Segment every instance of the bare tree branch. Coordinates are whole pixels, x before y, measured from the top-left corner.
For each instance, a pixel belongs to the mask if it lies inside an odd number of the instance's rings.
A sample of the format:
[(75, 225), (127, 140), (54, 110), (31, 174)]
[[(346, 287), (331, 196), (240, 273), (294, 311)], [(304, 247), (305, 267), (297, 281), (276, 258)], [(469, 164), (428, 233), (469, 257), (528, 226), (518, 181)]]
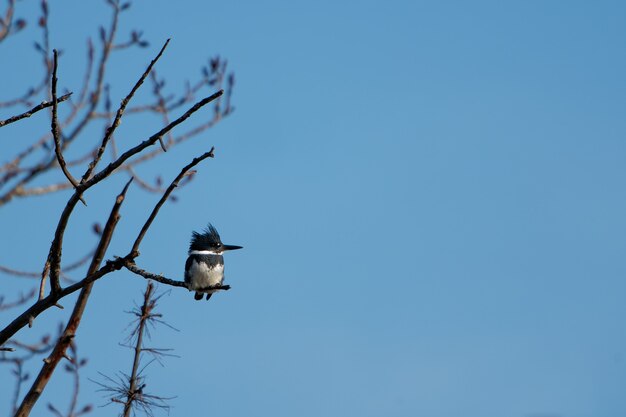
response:
[[(48, 275), (50, 271), (50, 264), (49, 260), (47, 260), (44, 265), (44, 267), (41, 274), (40, 286), (39, 291), (39, 295), (38, 300), (42, 300), (45, 295), (45, 286)], [(60, 290), (60, 284), (57, 283), (59, 288)], [(51, 292), (54, 293), (54, 291)]]
[(26, 352), (19, 355), (9, 355), (11, 356), (4, 355), (0, 358), (0, 362), (10, 362), (17, 360), (25, 361), (39, 354), (45, 353), (51, 350), (54, 344), (51, 342), (52, 338), (47, 334), (40, 338), (40, 342), (32, 343), (25, 343), (15, 340), (8, 342), (8, 344), (14, 348), (7, 348), (8, 350), (15, 351), (15, 348)]
[(14, 6), (15, 0), (9, 0), (7, 9), (4, 17), (0, 19), (0, 42), (6, 38), (9, 34), (11, 32), (13, 20), (14, 10), (15, 4)]
[[(18, 277), (35, 278), (41, 278), (41, 273), (32, 271), (24, 271), (0, 265), (0, 272)], [(62, 273), (66, 273), (76, 269), (80, 267), (90, 260), (93, 256), (94, 250), (91, 250), (85, 255), (72, 263), (62, 268)]]
[[(13, 123), (22, 119), (31, 117), (34, 114), (38, 112), (43, 109), (53, 106), (53, 101), (43, 101), (43, 102), (29, 110), (23, 113), (9, 118), (5, 120), (0, 120), (0, 127), (3, 127), (9, 124)], [(57, 103), (65, 101), (72, 95), (71, 91), (70, 93), (65, 94), (57, 99)]]
[[(53, 67), (51, 88), (52, 102), (52, 110), (51, 129), (55, 147), (55, 153), (60, 167), (63, 173), (75, 189), (78, 185), (78, 182), (74, 178), (69, 171), (67, 167), (61, 151), (60, 135), (58, 123), (57, 108), (58, 102), (56, 90), (57, 83), (58, 54), (56, 48), (53, 51)], [(81, 197), (81, 201), (86, 205), (85, 201)]]
[[(156, 281), (167, 285), (186, 288), (189, 289), (187, 284), (183, 281), (179, 281), (167, 278), (161, 275), (154, 274), (137, 267), (135, 263), (124, 258), (120, 258), (123, 262), (123, 266), (130, 271), (147, 279)], [(230, 290), (230, 285), (217, 285), (213, 286), (210, 286), (197, 289), (193, 289), (195, 291), (222, 290)]]
[[(57, 365), (62, 358), (66, 356), (65, 352), (75, 335), (79, 325), (91, 291), (93, 283), (89, 283), (83, 287), (64, 331), (57, 343), (50, 356), (44, 362), (44, 364), (38, 376), (23, 400), (16, 414), (16, 417), (25, 417), (29, 415), (32, 408), (45, 388)], [(121, 193), (117, 197), (103, 231), (101, 239), (95, 253), (87, 274), (94, 274), (98, 269), (108, 247), (120, 217), (119, 212), (132, 179), (125, 186)]]
[[(126, 267), (127, 262), (132, 262), (139, 254), (139, 246), (148, 229), (152, 223), (162, 204), (176, 187), (176, 184), (186, 175), (188, 170), (203, 160), (213, 155), (214, 148), (194, 160), (184, 168), (173, 181), (168, 188), (165, 196), (160, 199), (142, 228), (129, 254), (124, 257), (117, 257), (113, 260), (107, 261), (103, 267), (93, 271), (90, 269), (86, 277), (76, 283), (60, 289), (58, 293), (52, 292), (46, 297), (38, 301), (16, 318), (0, 332), (0, 347), (10, 338), (22, 328), (33, 321), (39, 314), (53, 306), (55, 306), (60, 299), (90, 284), (108, 274)], [(159, 282), (168, 283), (167, 279)], [(184, 286), (186, 285), (170, 284), (176, 286)]]
[(199, 101), (195, 104), (181, 116), (141, 143), (125, 152), (116, 160), (112, 162), (100, 172), (96, 174), (89, 180), (82, 184), (85, 189), (97, 183), (109, 175), (123, 164), (127, 160), (155, 143), (158, 139), (163, 137), (167, 133), (175, 127), (183, 122), (187, 119), (194, 113), (209, 103), (222, 96), (224, 90), (220, 90), (215, 93)]
[(121, 119), (128, 104), (136, 92), (143, 83), (145, 79), (150, 73), (152, 69), (163, 53), (169, 43), (170, 39), (167, 39), (165, 43), (155, 58), (150, 63), (145, 71), (133, 87), (130, 92), (122, 101), (114, 119), (103, 138), (102, 143), (97, 152), (96, 155), (83, 176), (80, 183), (84, 183), (89, 177), (99, 161), (100, 160), (108, 142), (119, 125), (121, 121)]
[[(84, 191), (98, 183), (110, 175), (114, 170), (118, 168), (129, 158), (155, 143), (161, 137), (176, 126), (180, 124), (201, 108), (219, 97), (223, 94), (223, 90), (221, 90), (201, 100), (194, 105), (181, 116), (140, 144), (127, 151), (118, 158), (88, 180), (79, 184), (74, 193), (66, 205), (60, 217), (55, 234), (55, 237), (51, 245), (48, 257), (48, 261), (50, 265), (50, 275), (51, 289), (54, 294), (59, 293), (61, 289), (59, 281), (59, 275), (61, 256), (61, 251), (64, 233), (70, 216), (75, 206), (80, 199)], [(205, 159), (208, 155), (201, 158), (200, 160)]]
[(39, 278), (41, 277), (41, 273), (35, 272), (22, 271), (4, 266), (0, 265), (0, 272), (20, 277)]
[[(140, 114), (144, 112), (160, 113), (164, 121), (169, 120), (167, 113), (193, 100), (193, 95), (205, 87), (222, 89), (222, 80), (226, 79), (226, 106), (215, 106), (214, 117), (210, 121), (190, 130), (185, 134), (174, 139), (169, 132), (165, 133), (168, 140), (158, 139), (166, 149), (194, 136), (211, 127), (223, 117), (231, 114), (230, 98), (233, 86), (232, 72), (225, 77), (226, 62), (217, 57), (210, 60), (210, 66), (203, 69), (203, 79), (192, 86), (187, 83), (184, 94), (178, 98), (154, 94), (156, 100), (154, 104), (141, 105), (127, 108), (123, 114)], [(0, 194), (0, 206), (17, 197), (21, 198), (61, 191), (70, 187), (66, 184), (50, 184), (27, 188), (28, 184), (42, 174), (57, 166), (57, 158), (44, 155), (43, 161), (29, 167), (21, 165), (24, 159), (38, 149), (46, 152), (51, 135), (46, 135), (28, 147), (13, 159), (0, 166), (0, 172), (5, 172), (0, 178), (0, 188), (19, 176), (9, 189)], [(87, 96), (86, 89), (93, 62), (93, 48), (91, 42), (88, 42), (88, 62), (83, 87), (76, 103), (71, 100), (72, 112), (60, 126), (66, 127), (82, 108), (88, 107), (86, 114), (87, 121), (81, 120), (71, 133), (62, 138), (62, 149), (66, 149), (74, 140), (81, 125), (102, 117), (114, 117), (115, 114), (110, 111), (110, 100), (106, 94), (97, 93), (98, 87)], [(153, 158), (162, 152), (148, 152), (133, 161), (123, 163), (135, 166)], [(105, 100), (106, 113), (97, 113), (93, 105), (94, 96), (99, 100), (103, 95)], [(96, 146), (83, 157), (66, 165), (70, 166), (87, 159), (92, 160), (100, 146)], [(107, 31), (101, 29), (101, 38), (104, 46), (115, 25), (115, 12), (111, 28)], [(160, 192), (159, 187), (152, 187), (138, 179), (138, 185), (149, 191)], [(98, 75), (103, 62), (107, 62), (101, 60), (97, 69)], [(158, 80), (157, 84), (161, 89), (163, 82)], [(50, 74), (52, 71), (52, 59), (50, 63)], [(107, 90), (105, 83), (101, 89)], [(125, 5), (119, 6), (123, 11)], [(47, 46), (41, 50), (48, 50)]]
[(129, 385), (123, 412), (124, 417), (129, 417), (134, 402), (139, 399), (138, 395), (141, 395), (141, 390), (137, 390), (138, 374), (141, 355), (144, 330), (147, 320), (149, 320), (154, 304), (151, 299), (153, 294), (153, 286), (149, 281), (144, 294), (144, 302), (141, 308), (138, 327), (136, 332), (137, 336), (134, 352), (133, 363), (131, 373), (129, 379)]
[(139, 255), (139, 247), (144, 236), (158, 213), (158, 212), (173, 190), (177, 187), (180, 180), (187, 175), (187, 172), (193, 167), (203, 160), (209, 157), (214, 158), (214, 146), (209, 151), (198, 157), (193, 159), (191, 163), (184, 167), (179, 174), (170, 185), (165, 192), (155, 207), (142, 228), (134, 243), (130, 253), (134, 255), (135, 257)]
[[(43, 63), (44, 75), (23, 92), (0, 103), (0, 107), (25, 106), (21, 110), (12, 112), (15, 116), (0, 121), (0, 128), (50, 108), (50, 130), (33, 138), (0, 165), (0, 206), (13, 199), (71, 190), (58, 218), (53, 238), (41, 273), (28, 272), (0, 265), (0, 272), (17, 276), (39, 278), (39, 298), (30, 305), (29, 300), (36, 288), (27, 295), (0, 296), (0, 310), (17, 307), (23, 310), (0, 330), (0, 362), (13, 366), (17, 381), (13, 415), (28, 416), (64, 357), (71, 362), (65, 366), (74, 375), (74, 389), (67, 417), (78, 417), (89, 411), (91, 407), (78, 407), (78, 370), (80, 366), (72, 341), (82, 320), (95, 281), (123, 268), (142, 278), (150, 280), (148, 288), (152, 288), (152, 280), (168, 285), (188, 289), (186, 283), (157, 275), (137, 267), (135, 261), (139, 254), (140, 246), (163, 204), (170, 199), (174, 200), (173, 190), (190, 183), (194, 173), (192, 168), (205, 159), (213, 156), (213, 149), (199, 156), (185, 166), (166, 188), (161, 186), (161, 173), (154, 180), (143, 181), (137, 174), (139, 165), (160, 155), (171, 147), (210, 128), (231, 112), (230, 100), (234, 78), (226, 72), (226, 61), (217, 57), (211, 58), (202, 72), (202, 78), (193, 83), (187, 82), (182, 91), (171, 93), (164, 88), (165, 80), (157, 77), (155, 69), (169, 43), (168, 38), (116, 109), (112, 107), (108, 76), (112, 55), (115, 51), (135, 46), (142, 48), (148, 46), (140, 31), (133, 30), (127, 40), (117, 40), (119, 17), (131, 2), (116, 0), (105, 0), (112, 12), (109, 24), (100, 28), (98, 42), (87, 41), (87, 64), (74, 95), (66, 90), (57, 91), (57, 75), (60, 53), (50, 47), (49, 16), (49, 0), (39, 0), (41, 12), (35, 25), (42, 36), (34, 46)], [(77, 205), (89, 191), (105, 179), (121, 172), (128, 173), (140, 188), (160, 194), (159, 199), (138, 234), (126, 256), (105, 259), (105, 254), (117, 225), (121, 209), (130, 181), (118, 196), (94, 251), (70, 265), (62, 267), (64, 241), (70, 238), (68, 225)], [(26, 326), (31, 326), (38, 315), (55, 306), (61, 308), (59, 301), (76, 292), (80, 292), (69, 318), (58, 338), (49, 338), (37, 345), (22, 344), (14, 336)], [(132, 414), (130, 410), (150, 412), (150, 407), (164, 407), (163, 398), (145, 393), (142, 372), (147, 365), (140, 366), (139, 356), (141, 352), (160, 353), (159, 349), (145, 348), (145, 339), (136, 343), (132, 370), (119, 402), (125, 405), (125, 415)], [(162, 121), (151, 136), (133, 141), (118, 154), (115, 146), (122, 118), (156, 114)], [(0, 11), (0, 42), (25, 26), (26, 22), (14, 17), (18, 1), (6, 0), (7, 7)], [(20, 393), (26, 379), (24, 361), (36, 355), (48, 356), (24, 398), (20, 400)], [(211, 102), (209, 116), (198, 119), (176, 137), (173, 130)], [(67, 283), (65, 273), (90, 261), (89, 266), (76, 282)], [(153, 83), (153, 94), (143, 102), (137, 93), (149, 75)], [(77, 144), (87, 132), (102, 131), (97, 141), (81, 141), (81, 150), (71, 146), (75, 140)], [(49, 403), (48, 410), (56, 416), (66, 415)], [(197, 97), (208, 88), (215, 93), (207, 97)], [(229, 290), (229, 285), (206, 288), (208, 290)], [(147, 149), (159, 141), (160, 148)], [(65, 178), (52, 175), (60, 170)], [(59, 112), (59, 103), (64, 103), (63, 111)], [(138, 331), (142, 334), (147, 330), (144, 326)], [(144, 300), (144, 307), (149, 299), (149, 294)]]
[(16, 379), (12, 404), (12, 416), (16, 412), (22, 386), (24, 382), (28, 379), (29, 375), (24, 372), (23, 365), (23, 361), (18, 359), (17, 359), (12, 362), (15, 364), (15, 369), (13, 372)]
[[(161, 93), (161, 89), (164, 84), (164, 81), (158, 81), (157, 77), (155, 72), (151, 73), (151, 78), (153, 82), (153, 92), (157, 100), (156, 112), (161, 113), (165, 125), (170, 124), (170, 121), (167, 108), (165, 104), (166, 100)], [(160, 144), (163, 151), (166, 153), (167, 149), (161, 137)], [(171, 132), (168, 133), (168, 140), (172, 141), (171, 140)]]
[(110, 53), (113, 48), (114, 39), (117, 31), (120, 9), (119, 0), (106, 2), (113, 8), (113, 14), (108, 32), (102, 27), (100, 31), (102, 45), (102, 54), (97, 68), (96, 85), (95, 89), (91, 93), (89, 99), (89, 106), (84, 116), (78, 123), (74, 130), (68, 134), (67, 143), (72, 142), (91, 120), (92, 114), (95, 110), (100, 100), (103, 88), (106, 65), (110, 56)]
[(58, 301), (64, 297), (73, 293), (81, 289), (91, 283), (114, 271), (120, 270), (124, 265), (124, 257), (119, 260), (113, 261), (107, 261), (104, 266), (93, 273), (88, 275), (80, 281), (65, 287), (57, 294), (51, 293), (43, 299), (39, 300), (17, 317), (8, 325), (4, 329), (0, 331), (0, 347), (23, 327), (32, 323), (36, 317), (44, 311), (56, 305)]
[(93, 381), (101, 386), (101, 391), (108, 392), (110, 403), (117, 403), (123, 406), (122, 416), (127, 417), (139, 410), (152, 417), (152, 409), (157, 408), (169, 410), (166, 400), (171, 399), (148, 393), (146, 389), (147, 384), (144, 371), (153, 361), (141, 366), (145, 351), (152, 354), (155, 360), (159, 361), (160, 356), (165, 355), (166, 349), (145, 347), (145, 340), (150, 337), (149, 328), (157, 323), (171, 327), (161, 319), (162, 314), (155, 312), (159, 296), (154, 295), (154, 285), (148, 281), (141, 306), (136, 306), (131, 312), (136, 318), (136, 323), (128, 339), (134, 341), (133, 346), (126, 346), (134, 350), (131, 373), (119, 373), (115, 379), (103, 374), (104, 382)]
[(6, 303), (4, 301), (4, 296), (0, 296), (0, 311), (10, 309), (24, 304), (29, 301), (28, 300), (32, 298), (35, 293), (35, 289), (30, 290), (27, 294), (21, 294), (18, 300), (12, 302)]
[(73, 188), (71, 183), (66, 182), (61, 183), (53, 184), (41, 187), (23, 188), (19, 188), (14, 191), (13, 196), (39, 196), (51, 193), (68, 189)]
[[(93, 407), (90, 405), (85, 405), (79, 410), (77, 410), (80, 390), (80, 369), (86, 365), (87, 359), (79, 357), (75, 340), (72, 340), (68, 347), (69, 353), (68, 360), (69, 364), (66, 364), (64, 368), (66, 372), (70, 373), (73, 379), (71, 400), (66, 414), (64, 415), (67, 417), (78, 417), (91, 411)], [(52, 403), (47, 404), (48, 409), (58, 417), (65, 417)]]
[(146, 332), (146, 326), (154, 317), (153, 309), (156, 305), (156, 299), (153, 299), (154, 286), (149, 281), (144, 294), (144, 301), (140, 311), (138, 325), (134, 332), (136, 335), (136, 340), (134, 348), (133, 363), (131, 373), (128, 379), (128, 385), (123, 413), (123, 417), (129, 417), (133, 408), (143, 405), (150, 406), (144, 394), (144, 389), (145, 385), (140, 375), (140, 371), (139, 367), (142, 354), (144, 333)]
[[(49, 77), (51, 70), (51, 64), (49, 58), (49, 33), (48, 20), (49, 10), (46, 1), (41, 1), (41, 15), (38, 20), (38, 25), (42, 30), (42, 45), (36, 42), (35, 44), (36, 50), (42, 55), (45, 72), (41, 81), (36, 87), (32, 87), (20, 97), (4, 102), (0, 102), (0, 107), (10, 107), (19, 104), (33, 105), (30, 101), (33, 97), (40, 93), (45, 87), (49, 85)], [(0, 29), (0, 42), (7, 37), (5, 36), (18, 31), (10, 30), (12, 25), (12, 18), (13, 10), (10, 18), (7, 13), (8, 25), (4, 27), (10, 29), (6, 32)], [(16, 22), (16, 29), (22, 29), (26, 24), (25, 20), (20, 19)], [(9, 8), (12, 9), (15, 2), (14, 0), (9, 0)], [(7, 19), (3, 20), (6, 24)]]

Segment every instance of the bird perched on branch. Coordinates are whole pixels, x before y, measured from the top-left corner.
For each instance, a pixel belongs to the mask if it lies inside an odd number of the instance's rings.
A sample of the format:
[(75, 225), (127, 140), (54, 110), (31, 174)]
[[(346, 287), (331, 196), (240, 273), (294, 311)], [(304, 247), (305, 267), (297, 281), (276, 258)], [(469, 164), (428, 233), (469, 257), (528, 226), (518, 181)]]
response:
[(241, 249), (241, 246), (229, 245), (223, 244), (217, 231), (210, 223), (203, 233), (193, 232), (189, 247), (188, 256), (185, 266), (185, 281), (190, 291), (196, 291), (195, 296), (195, 300), (201, 300), (206, 293), (206, 299), (209, 300), (213, 293), (225, 288), (221, 288), (224, 278), (224, 260), (222, 254), (227, 251), (232, 250)]

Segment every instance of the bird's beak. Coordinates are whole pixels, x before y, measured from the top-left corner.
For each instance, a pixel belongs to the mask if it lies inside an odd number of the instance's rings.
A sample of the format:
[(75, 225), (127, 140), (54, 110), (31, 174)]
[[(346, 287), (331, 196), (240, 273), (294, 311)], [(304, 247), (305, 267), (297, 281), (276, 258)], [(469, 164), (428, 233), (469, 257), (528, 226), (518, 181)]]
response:
[(243, 248), (242, 246), (230, 245), (223, 245), (222, 248), (223, 252), (229, 251), (232, 250), (242, 249)]

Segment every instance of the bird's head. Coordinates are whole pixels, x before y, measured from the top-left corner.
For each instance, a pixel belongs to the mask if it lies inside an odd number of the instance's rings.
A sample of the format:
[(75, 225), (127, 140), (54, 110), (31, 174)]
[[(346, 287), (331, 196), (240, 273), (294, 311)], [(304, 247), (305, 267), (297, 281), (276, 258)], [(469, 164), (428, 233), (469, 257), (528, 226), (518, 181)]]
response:
[(242, 246), (228, 245), (222, 243), (218, 231), (210, 224), (204, 229), (203, 233), (193, 232), (189, 248), (189, 254), (195, 253), (196, 254), (211, 254), (218, 255), (230, 250), (242, 249)]

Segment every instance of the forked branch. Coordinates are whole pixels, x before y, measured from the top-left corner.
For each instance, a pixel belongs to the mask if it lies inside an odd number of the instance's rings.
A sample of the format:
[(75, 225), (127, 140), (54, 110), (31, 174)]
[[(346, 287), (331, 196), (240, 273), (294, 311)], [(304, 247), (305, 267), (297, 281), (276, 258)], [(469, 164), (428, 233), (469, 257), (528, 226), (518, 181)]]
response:
[[(94, 282), (84, 285), (78, 298), (71, 316), (62, 334), (49, 357), (44, 361), (44, 365), (30, 389), (24, 398), (16, 414), (16, 417), (25, 417), (29, 415), (31, 410), (45, 388), (56, 367), (62, 358), (66, 356), (66, 351), (74, 336), (79, 325)], [(98, 269), (103, 259), (112, 237), (120, 217), (119, 212), (129, 186), (132, 180), (132, 178), (125, 186), (122, 191), (117, 197), (103, 231), (101, 239), (95, 253), (88, 271), (88, 275), (94, 274)]]
[[(213, 147), (210, 151), (194, 159), (191, 163), (184, 167), (170, 185), (151, 213), (146, 222), (139, 233), (131, 251), (125, 256), (106, 261), (104, 265), (96, 270), (91, 271), (81, 280), (73, 284), (60, 289), (57, 293), (52, 292), (46, 297), (39, 300), (11, 322), (10, 324), (0, 331), (0, 346), (7, 342), (12, 336), (25, 326), (31, 324), (37, 316), (46, 310), (56, 305), (58, 301), (66, 296), (79, 290), (110, 273), (121, 269), (133, 263), (135, 258), (139, 255), (139, 246), (148, 229), (152, 223), (163, 203), (165, 202), (180, 180), (187, 175), (189, 170), (203, 160), (213, 156)], [(183, 287), (187, 287), (183, 282), (165, 279), (161, 279), (153, 278), (157, 281), (170, 285)]]

